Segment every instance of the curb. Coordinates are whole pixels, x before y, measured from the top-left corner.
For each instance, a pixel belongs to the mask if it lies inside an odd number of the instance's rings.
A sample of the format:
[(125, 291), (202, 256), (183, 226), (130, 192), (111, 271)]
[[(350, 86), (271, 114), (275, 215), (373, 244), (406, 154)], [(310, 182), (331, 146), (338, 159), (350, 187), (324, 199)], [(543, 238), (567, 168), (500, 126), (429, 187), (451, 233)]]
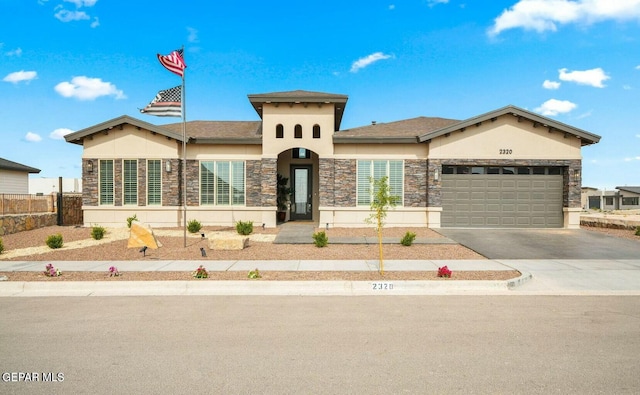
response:
[(448, 281), (245, 281), (133, 281), (114, 282), (94, 281), (50, 282), (33, 281), (21, 282), (0, 282), (0, 297), (99, 296), (254, 296), (378, 296), (461, 295), (507, 294), (510, 290), (523, 284), (532, 278), (531, 274), (526, 273), (517, 278), (506, 281), (476, 281), (472, 280)]

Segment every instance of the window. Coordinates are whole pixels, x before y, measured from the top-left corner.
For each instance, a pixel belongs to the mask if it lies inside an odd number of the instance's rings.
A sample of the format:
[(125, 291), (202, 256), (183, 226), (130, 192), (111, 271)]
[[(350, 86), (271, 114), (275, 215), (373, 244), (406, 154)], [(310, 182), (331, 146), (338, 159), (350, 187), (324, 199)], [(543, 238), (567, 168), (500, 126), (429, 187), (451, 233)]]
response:
[(161, 205), (161, 194), (162, 196), (161, 187), (161, 172), (162, 168), (160, 160), (147, 160), (147, 205)]
[(123, 160), (123, 205), (138, 205), (137, 196), (137, 160)]
[(605, 205), (608, 206), (613, 206), (613, 197), (606, 197), (604, 198), (605, 202)]
[(278, 124), (276, 127), (276, 138), (280, 139), (284, 137), (284, 129), (282, 124)]
[(622, 197), (622, 205), (629, 206), (635, 206), (639, 205), (639, 197)]
[(200, 164), (200, 199), (201, 205), (245, 205), (245, 177), (244, 162), (240, 161), (202, 161)]
[(296, 124), (294, 130), (294, 138), (300, 139), (301, 137), (302, 139), (302, 126), (298, 124)]
[(113, 160), (99, 160), (99, 204), (102, 205), (114, 205), (114, 165)]
[(308, 150), (304, 148), (295, 148), (293, 149), (292, 150), (292, 158), (297, 159), (310, 159), (311, 157), (311, 151)]
[(321, 136), (320, 126), (316, 124), (316, 125), (313, 126), (313, 138), (315, 139), (319, 139)]
[(377, 180), (385, 176), (388, 176), (388, 183), (390, 190), (390, 195), (400, 197), (399, 203), (402, 204), (403, 198), (403, 160), (359, 160), (357, 164), (357, 205), (370, 205), (374, 196), (377, 191), (374, 191), (372, 180)]

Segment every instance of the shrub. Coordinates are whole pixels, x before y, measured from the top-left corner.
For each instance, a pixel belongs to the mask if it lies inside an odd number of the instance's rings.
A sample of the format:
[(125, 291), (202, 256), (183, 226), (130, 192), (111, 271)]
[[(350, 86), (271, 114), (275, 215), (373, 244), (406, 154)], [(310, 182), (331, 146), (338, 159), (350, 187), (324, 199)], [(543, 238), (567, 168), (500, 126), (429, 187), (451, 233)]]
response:
[(400, 243), (404, 246), (411, 246), (416, 237), (416, 234), (412, 232), (406, 232), (405, 234), (400, 241)]
[(326, 231), (320, 231), (313, 234), (314, 243), (316, 247), (324, 247), (328, 245), (328, 238), (325, 232)]
[(91, 235), (93, 239), (97, 240), (101, 240), (104, 236), (106, 234), (106, 230), (104, 227), (98, 226), (93, 226), (92, 228)]
[(0, 254), (4, 251), (4, 247), (3, 242), (1, 237), (0, 239)]
[(452, 274), (452, 271), (448, 269), (448, 266), (438, 267), (438, 272), (437, 276), (439, 277), (450, 278)]
[(192, 220), (190, 220), (187, 224), (187, 230), (191, 233), (196, 233), (200, 231), (202, 227), (202, 224), (198, 221), (194, 219)]
[(246, 276), (250, 279), (258, 279), (262, 277), (258, 269), (256, 268), (255, 270), (249, 271), (248, 276)]
[(58, 233), (58, 234), (48, 236), (46, 240), (46, 244), (52, 249), (57, 249), (62, 247), (63, 245), (63, 239), (62, 235)]
[(208, 274), (207, 270), (202, 266), (204, 265), (200, 265), (192, 274), (192, 275), (194, 278), (203, 279), (208, 278)]
[[(636, 236), (640, 236), (640, 227), (639, 225), (636, 229), (635, 234)], [(2, 251), (1, 248), (1, 239), (0, 242), (0, 252)]]
[(127, 223), (127, 227), (130, 228), (133, 221), (138, 221), (137, 214), (132, 215), (134, 216), (129, 217), (126, 219)]
[(253, 231), (253, 222), (251, 221), (244, 222), (239, 220), (236, 224), (236, 230), (238, 234), (243, 235), (248, 235), (252, 233)]
[(121, 275), (117, 268), (118, 267), (112, 266), (108, 269), (109, 275), (111, 277), (116, 277)]
[(61, 275), (62, 274), (60, 270), (55, 268), (51, 263), (50, 263), (46, 265), (45, 269), (44, 274), (49, 277), (56, 277)]

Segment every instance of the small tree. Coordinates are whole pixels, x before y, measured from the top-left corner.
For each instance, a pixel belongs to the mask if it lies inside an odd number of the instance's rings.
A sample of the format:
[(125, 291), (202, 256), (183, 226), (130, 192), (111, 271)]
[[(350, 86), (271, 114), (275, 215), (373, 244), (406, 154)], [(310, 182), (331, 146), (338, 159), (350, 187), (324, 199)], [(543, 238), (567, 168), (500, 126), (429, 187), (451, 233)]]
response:
[(372, 179), (370, 180), (373, 185), (373, 198), (370, 207), (372, 212), (368, 218), (365, 221), (370, 224), (375, 224), (379, 243), (379, 273), (384, 276), (383, 244), (382, 245), (383, 235), (384, 219), (386, 218), (387, 212), (390, 207), (394, 207), (400, 202), (400, 196), (390, 195), (390, 189), (387, 176), (384, 176), (376, 180)]

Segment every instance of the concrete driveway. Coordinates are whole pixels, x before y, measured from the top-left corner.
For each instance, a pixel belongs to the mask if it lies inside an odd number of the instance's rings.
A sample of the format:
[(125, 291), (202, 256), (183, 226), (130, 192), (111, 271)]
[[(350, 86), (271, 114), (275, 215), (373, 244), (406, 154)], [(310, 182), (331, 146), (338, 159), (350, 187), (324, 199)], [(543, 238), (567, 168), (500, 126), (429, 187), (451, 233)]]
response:
[(436, 230), (441, 234), (469, 248), (490, 259), (640, 259), (640, 242), (616, 237), (596, 232), (579, 229), (471, 229), (444, 228)]

